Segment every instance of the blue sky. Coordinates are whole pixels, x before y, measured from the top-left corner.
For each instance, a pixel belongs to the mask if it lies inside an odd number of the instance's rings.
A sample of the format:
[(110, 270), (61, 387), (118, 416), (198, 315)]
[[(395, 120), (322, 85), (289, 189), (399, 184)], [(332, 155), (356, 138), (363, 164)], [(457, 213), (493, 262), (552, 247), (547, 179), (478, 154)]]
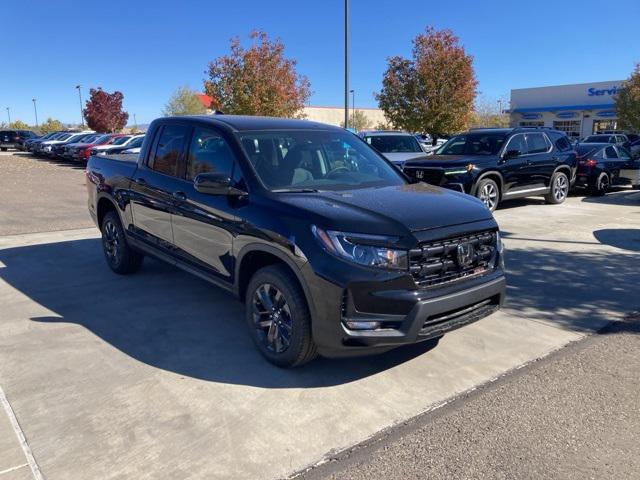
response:
[[(343, 97), (343, 33), (342, 0), (303, 1), (299, 0), (184, 1), (152, 0), (90, 2), (23, 0), (14, 15), (2, 21), (0, 71), (0, 119), (6, 121), (6, 106), (11, 107), (11, 118), (34, 123), (32, 98), (37, 97), (39, 120), (51, 116), (66, 122), (79, 122), (79, 108), (76, 85), (83, 84), (85, 99), (90, 86), (124, 92), (126, 110), (136, 114), (138, 123), (145, 123), (156, 117), (174, 89), (183, 84), (200, 90), (208, 61), (228, 52), (230, 38), (237, 35), (245, 39), (252, 29), (261, 29), (285, 42), (287, 55), (297, 59), (299, 71), (309, 77), (313, 90), (312, 105), (340, 105)], [(378, 90), (388, 56), (410, 54), (411, 39), (428, 25), (452, 29), (473, 57), (481, 95), (493, 101), (500, 97), (507, 98), (511, 88), (621, 79), (627, 77), (640, 57), (639, 26), (640, 4), (639, 0), (616, 0), (615, 5), (600, 1), (545, 1), (535, 2), (458, 0), (454, 2), (407, 0), (351, 0), (351, 87), (356, 90), (356, 107), (377, 106), (372, 93)]]

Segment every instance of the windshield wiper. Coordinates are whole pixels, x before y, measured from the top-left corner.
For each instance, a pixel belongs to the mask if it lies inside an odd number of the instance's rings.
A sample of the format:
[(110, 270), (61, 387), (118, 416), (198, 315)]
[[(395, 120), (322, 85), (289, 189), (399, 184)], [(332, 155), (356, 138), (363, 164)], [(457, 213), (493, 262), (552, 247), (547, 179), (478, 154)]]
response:
[(298, 189), (294, 188), (285, 188), (283, 189), (276, 189), (271, 191), (274, 193), (316, 193), (321, 192), (321, 190), (309, 188), (302, 188)]

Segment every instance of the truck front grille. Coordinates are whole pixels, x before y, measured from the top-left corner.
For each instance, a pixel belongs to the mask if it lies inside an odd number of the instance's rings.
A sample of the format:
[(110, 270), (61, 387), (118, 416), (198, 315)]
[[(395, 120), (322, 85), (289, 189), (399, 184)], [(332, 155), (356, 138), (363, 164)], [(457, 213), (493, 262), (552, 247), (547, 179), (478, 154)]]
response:
[(495, 231), (486, 231), (453, 238), (420, 244), (418, 248), (412, 249), (409, 254), (410, 271), (417, 285), (421, 287), (427, 287), (487, 273), (495, 268), (495, 262), (497, 235)]

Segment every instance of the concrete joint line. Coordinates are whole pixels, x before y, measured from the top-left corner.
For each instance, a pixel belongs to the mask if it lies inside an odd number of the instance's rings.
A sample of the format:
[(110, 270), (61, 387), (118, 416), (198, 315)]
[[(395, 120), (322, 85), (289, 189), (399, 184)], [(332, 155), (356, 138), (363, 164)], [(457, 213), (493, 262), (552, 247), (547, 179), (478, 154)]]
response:
[[(3, 407), (15, 432), (19, 442), (35, 480), (44, 480), (44, 478), (37, 463), (27, 442), (23, 432), (20, 426), (13, 410), (1, 386), (0, 387), (0, 403)], [(14, 470), (20, 468), (15, 466)], [(6, 471), (0, 473), (8, 473)]]
[(16, 466), (0, 471), (0, 475), (1, 475), (13, 472), (22, 468), (29, 465), (28, 463), (24, 463), (24, 464)]

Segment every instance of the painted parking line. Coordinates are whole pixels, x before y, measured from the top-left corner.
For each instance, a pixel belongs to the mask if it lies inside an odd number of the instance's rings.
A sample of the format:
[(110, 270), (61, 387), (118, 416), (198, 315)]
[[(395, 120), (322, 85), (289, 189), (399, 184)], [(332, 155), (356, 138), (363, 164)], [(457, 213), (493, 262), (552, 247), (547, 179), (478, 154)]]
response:
[(17, 437), (18, 441), (28, 463), (3, 470), (0, 474), (8, 473), (20, 469), (27, 465), (29, 466), (32, 472), (34, 480), (44, 480), (39, 467), (35, 459), (21, 427), (11, 406), (1, 386), (0, 387), (0, 402), (6, 414)]

